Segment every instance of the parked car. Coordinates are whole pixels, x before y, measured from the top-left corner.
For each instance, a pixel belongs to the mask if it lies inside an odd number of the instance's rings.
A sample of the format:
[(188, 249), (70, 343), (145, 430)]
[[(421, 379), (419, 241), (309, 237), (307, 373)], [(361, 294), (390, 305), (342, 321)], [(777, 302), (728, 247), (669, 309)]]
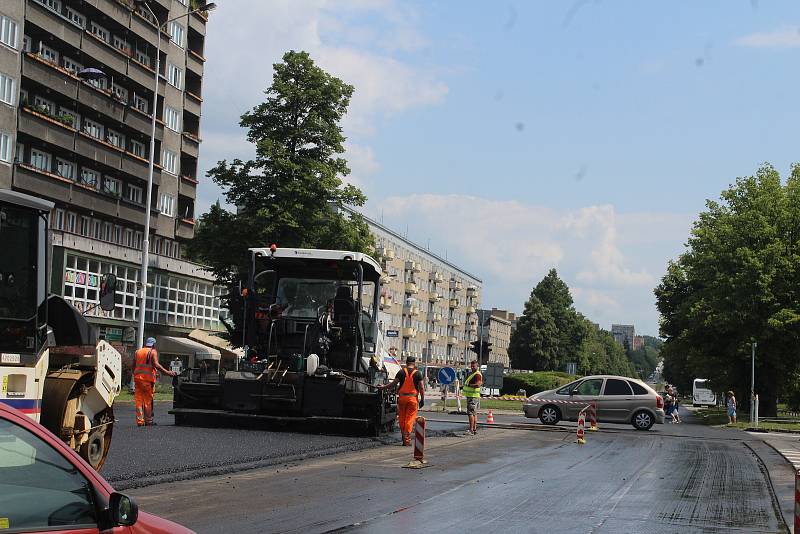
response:
[(584, 377), (559, 388), (532, 395), (523, 403), (524, 416), (531, 418), (539, 418), (542, 423), (550, 425), (557, 424), (560, 420), (577, 421), (579, 413), (583, 408), (595, 401), (597, 406), (597, 422), (630, 423), (638, 430), (648, 430), (656, 423), (663, 424), (665, 415), (663, 398), (648, 385), (638, 380), (619, 376), (600, 375)]
[(192, 531), (168, 520), (140, 511), (132, 498), (116, 492), (110, 484), (60, 439), (19, 411), (0, 403), (0, 532), (52, 532), (84, 534), (106, 532), (137, 534), (191, 534)]

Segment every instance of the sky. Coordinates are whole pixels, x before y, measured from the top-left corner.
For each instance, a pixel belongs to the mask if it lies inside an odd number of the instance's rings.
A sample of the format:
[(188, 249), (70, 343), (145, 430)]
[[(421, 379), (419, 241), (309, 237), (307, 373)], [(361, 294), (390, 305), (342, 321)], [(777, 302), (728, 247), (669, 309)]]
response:
[[(573, 1), (218, 0), (207, 27), (200, 175), (221, 160), (253, 155), (238, 116), (261, 102), (272, 78), (272, 67), (287, 50), (306, 50), (323, 69), (356, 87), (349, 110), (342, 123), (351, 173), (346, 180), (362, 188), (369, 200), (362, 212), (483, 279), (481, 306), (521, 312), (535, 284), (553, 267), (569, 286), (578, 311), (607, 329), (612, 323), (635, 324), (638, 333), (658, 335), (658, 316), (653, 291), (670, 261), (681, 253), (697, 214), (740, 176), (751, 175), (766, 160), (785, 174), (796, 159), (800, 38), (800, 3), (791, 1), (723, 0), (701, 2)], [(198, 214), (225, 195), (206, 177), (198, 192)]]

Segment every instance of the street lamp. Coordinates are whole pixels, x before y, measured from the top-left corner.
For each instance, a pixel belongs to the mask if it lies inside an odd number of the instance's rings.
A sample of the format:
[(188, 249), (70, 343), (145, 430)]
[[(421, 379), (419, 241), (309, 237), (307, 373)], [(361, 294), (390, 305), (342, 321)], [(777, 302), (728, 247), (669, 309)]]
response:
[[(176, 17), (167, 20), (159, 24), (157, 34), (157, 48), (154, 79), (154, 92), (151, 127), (149, 163), (145, 211), (144, 236), (142, 247), (140, 295), (137, 340), (137, 347), (144, 347), (145, 312), (146, 306), (146, 290), (148, 277), (147, 272), (149, 260), (149, 234), (155, 152), (155, 139), (157, 104), (159, 83), (161, 31), (168, 23), (197, 12), (214, 10), (216, 3), (203, 3), (195, 9)], [(135, 0), (137, 4), (143, 6), (150, 14), (157, 23), (158, 19), (146, 0)]]

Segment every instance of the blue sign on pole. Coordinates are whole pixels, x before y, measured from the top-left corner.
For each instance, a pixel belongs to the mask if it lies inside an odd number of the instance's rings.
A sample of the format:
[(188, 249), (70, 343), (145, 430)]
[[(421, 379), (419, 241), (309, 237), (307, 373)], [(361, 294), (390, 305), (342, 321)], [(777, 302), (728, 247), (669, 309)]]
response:
[(437, 377), (439, 382), (444, 385), (448, 385), (454, 382), (456, 378), (456, 372), (453, 368), (445, 367), (440, 369)]

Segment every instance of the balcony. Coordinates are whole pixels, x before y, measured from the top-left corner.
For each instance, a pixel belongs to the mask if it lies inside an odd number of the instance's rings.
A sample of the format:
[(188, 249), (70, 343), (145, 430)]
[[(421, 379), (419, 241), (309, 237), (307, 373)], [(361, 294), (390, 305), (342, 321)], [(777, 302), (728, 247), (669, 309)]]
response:
[(429, 280), (434, 281), (432, 282), (438, 283), (443, 282), (444, 279), (443, 274), (437, 271), (431, 271), (429, 274)]
[(405, 284), (405, 293), (410, 294), (414, 294), (418, 293), (418, 289), (415, 283), (411, 282), (409, 282)]
[(205, 19), (195, 14), (189, 17), (189, 28), (193, 29), (202, 35), (205, 35), (206, 29)]
[[(26, 25), (31, 24), (38, 26), (55, 38), (63, 41), (75, 48), (80, 48), (82, 30), (78, 27), (72, 24), (64, 17), (34, 1), (27, 2), (27, 11), (25, 15), (26, 21)], [(25, 34), (29, 33), (27, 26)], [(21, 42), (22, 37), (20, 34), (19, 38)], [(18, 33), (22, 33), (21, 27)]]
[(378, 255), (387, 260), (391, 260), (395, 259), (395, 252), (393, 249), (386, 247), (379, 247), (378, 250)]
[(201, 115), (201, 107), (202, 99), (198, 96), (188, 91), (184, 93), (184, 111), (185, 111), (200, 118)]
[(195, 136), (185, 131), (182, 135), (181, 151), (186, 154), (192, 157), (197, 158), (199, 157), (199, 144), (200, 140)]
[[(115, 70), (119, 74), (124, 75), (127, 71), (128, 56), (117, 50), (88, 31), (84, 31), (84, 36), (81, 42), (80, 49), (92, 59), (101, 63), (109, 69)], [(113, 77), (113, 74), (103, 69), (109, 77)]]
[[(152, 90), (155, 79), (155, 70), (131, 58), (128, 62), (127, 70), (127, 74), (129, 78), (148, 90)], [(165, 93), (166, 81), (163, 75), (159, 75), (159, 81), (158, 94), (163, 97)]]
[(417, 273), (420, 272), (420, 268), (418, 263), (414, 261), (406, 261), (405, 264), (405, 270), (409, 271), (413, 273)]
[(111, 97), (111, 92), (102, 91), (85, 83), (81, 83), (78, 90), (78, 101), (82, 104), (118, 122), (123, 122), (125, 113), (126, 105)]
[(384, 310), (392, 307), (394, 303), (392, 298), (391, 295), (380, 296), (380, 309)]
[(197, 188), (198, 182), (192, 178), (187, 176), (180, 176), (179, 193), (180, 195), (187, 196), (192, 198), (196, 198), (197, 194)]
[(447, 336), (446, 339), (447, 344), (450, 345), (454, 345), (458, 344), (458, 339), (454, 336)]
[[(144, 204), (135, 203), (124, 198), (121, 198), (119, 204), (119, 217), (125, 220), (130, 221), (141, 226), (144, 226), (145, 213)], [(159, 213), (156, 209), (151, 209), (150, 227), (154, 229), (158, 227), (158, 220)]]
[(462, 282), (455, 280), (450, 279), (449, 289), (456, 291), (460, 291), (464, 289), (463, 288)]
[(437, 302), (441, 300), (443, 296), (435, 292), (430, 292), (428, 296), (429, 303), (430, 302)]
[(405, 327), (403, 328), (402, 329), (402, 337), (407, 338), (412, 338), (416, 337), (417, 333), (416, 329), (412, 327)]
[[(121, 167), (122, 171), (130, 175), (137, 177), (142, 180), (147, 180), (149, 172), (149, 161), (134, 155), (133, 153), (126, 152), (122, 158)], [(159, 185), (161, 181), (161, 169), (158, 165), (154, 165), (153, 170), (153, 183)]]
[(452, 317), (448, 319), (448, 325), (454, 327), (459, 327), (463, 324), (459, 318)]
[[(133, 107), (128, 106), (125, 112), (125, 124), (130, 127), (135, 129), (144, 134), (148, 137), (148, 151), (149, 149), (149, 139), (152, 126), (152, 117), (144, 113)], [(164, 127), (163, 123), (156, 121), (156, 140), (163, 140)]]
[(119, 216), (118, 209), (118, 199), (108, 196), (102, 194), (92, 188), (75, 183), (72, 187), (71, 194), (70, 203), (77, 205), (96, 214), (101, 214), (115, 218)]
[(431, 322), (441, 322), (442, 320), (442, 315), (441, 313), (433, 312), (429, 312), (427, 315), (427, 320)]
[(15, 169), (13, 185), (15, 189), (19, 189), (43, 197), (64, 202), (68, 202), (70, 197), (71, 181), (54, 174), (41, 171), (27, 164), (17, 164)]
[(459, 301), (456, 299), (449, 299), (449, 308), (454, 309), (459, 307)]
[(59, 147), (73, 152), (76, 132), (73, 128), (43, 114), (33, 111), (28, 108), (23, 108), (23, 112), (19, 114), (19, 131), (45, 142)]
[(409, 316), (417, 316), (420, 314), (420, 310), (418, 306), (405, 304), (403, 307), (403, 314)]
[(473, 298), (478, 296), (478, 288), (474, 286), (469, 286), (466, 291), (466, 293), (467, 297), (471, 297)]
[(75, 151), (81, 155), (88, 158), (110, 167), (117, 169), (121, 168), (121, 164), (125, 151), (115, 146), (90, 136), (80, 131), (75, 140)]
[(107, 15), (113, 20), (115, 20), (127, 26), (128, 19), (131, 17), (131, 10), (124, 6), (123, 6), (121, 2), (112, 0), (83, 0), (83, 3), (91, 5), (102, 12)]
[[(135, 12), (131, 18), (130, 28), (137, 36), (148, 43), (155, 49), (158, 45), (157, 28)], [(168, 38), (162, 31), (161, 34), (161, 49), (165, 50), (167, 46)]]
[(198, 54), (190, 50), (186, 53), (186, 65), (187, 69), (192, 71), (201, 76), (203, 76), (204, 58)]
[(438, 333), (433, 332), (429, 332), (427, 335), (427, 339), (432, 342), (436, 342), (439, 338), (439, 337)]
[(465, 313), (468, 314), (475, 314), (476, 312), (476, 308), (473, 306), (467, 306), (465, 310)]
[(72, 101), (76, 100), (77, 88), (79, 82), (79, 78), (73, 76), (64, 69), (58, 67), (44, 60), (37, 55), (28, 53), (23, 56), (22, 68), (23, 76), (57, 92), (61, 95)]
[(176, 238), (187, 239), (191, 239), (194, 237), (194, 233), (195, 223), (194, 219), (178, 219), (177, 222), (175, 234)]

